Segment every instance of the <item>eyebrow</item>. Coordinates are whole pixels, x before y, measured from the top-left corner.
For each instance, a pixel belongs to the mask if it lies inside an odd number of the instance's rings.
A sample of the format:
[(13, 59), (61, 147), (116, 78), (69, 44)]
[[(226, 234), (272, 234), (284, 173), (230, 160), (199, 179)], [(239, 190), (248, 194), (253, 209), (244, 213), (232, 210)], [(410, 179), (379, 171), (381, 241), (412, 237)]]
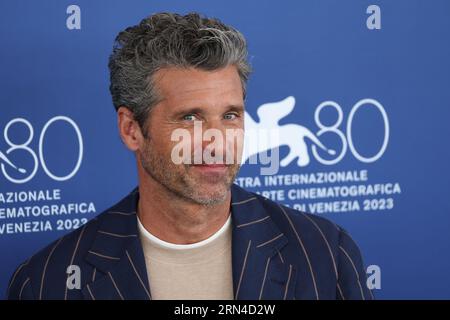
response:
[[(193, 107), (191, 108), (187, 108), (183, 110), (178, 111), (173, 115), (176, 117), (178, 117), (187, 114), (204, 114), (206, 110), (204, 109), (206, 108)], [(242, 105), (230, 105), (225, 108), (225, 113), (228, 112), (232, 111), (237, 112), (243, 112), (244, 110), (244, 106)]]

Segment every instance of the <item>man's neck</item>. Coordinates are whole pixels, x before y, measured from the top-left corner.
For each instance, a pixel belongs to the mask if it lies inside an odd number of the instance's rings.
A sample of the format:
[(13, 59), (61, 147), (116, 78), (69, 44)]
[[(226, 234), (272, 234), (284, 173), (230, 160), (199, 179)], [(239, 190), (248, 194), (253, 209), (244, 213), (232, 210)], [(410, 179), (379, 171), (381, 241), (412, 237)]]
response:
[(171, 192), (157, 182), (151, 179), (140, 180), (139, 189), (138, 215), (141, 222), (145, 229), (158, 238), (167, 242), (178, 244), (189, 244), (198, 242), (208, 238), (221, 228), (228, 219), (230, 212), (231, 193), (229, 190), (226, 200), (216, 205), (209, 206), (198, 204), (183, 198)]

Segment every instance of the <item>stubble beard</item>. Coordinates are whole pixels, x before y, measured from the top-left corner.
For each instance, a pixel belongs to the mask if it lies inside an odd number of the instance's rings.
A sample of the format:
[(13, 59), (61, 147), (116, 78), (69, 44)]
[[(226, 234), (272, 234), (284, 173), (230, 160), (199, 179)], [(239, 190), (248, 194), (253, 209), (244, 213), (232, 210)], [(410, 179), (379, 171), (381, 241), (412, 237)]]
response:
[(146, 173), (154, 180), (166, 189), (170, 193), (177, 197), (200, 205), (209, 206), (214, 206), (219, 204), (226, 200), (231, 186), (241, 167), (238, 163), (227, 165), (227, 169), (224, 173), (210, 174), (202, 176), (201, 174), (194, 172), (195, 168), (191, 165), (187, 164), (175, 164), (170, 158), (157, 153), (152, 146), (151, 137), (145, 138), (145, 146), (140, 154), (141, 164)]

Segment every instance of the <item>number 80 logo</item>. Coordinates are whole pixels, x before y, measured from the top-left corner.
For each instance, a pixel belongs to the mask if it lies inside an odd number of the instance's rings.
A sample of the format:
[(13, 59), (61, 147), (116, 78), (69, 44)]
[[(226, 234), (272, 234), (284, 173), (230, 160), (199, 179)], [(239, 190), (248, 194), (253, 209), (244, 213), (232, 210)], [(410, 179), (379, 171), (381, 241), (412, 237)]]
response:
[[(19, 184), (25, 183), (31, 180), (35, 175), (38, 169), (40, 163), (45, 173), (52, 179), (56, 181), (65, 181), (73, 177), (79, 171), (83, 156), (83, 139), (78, 125), (71, 119), (65, 116), (57, 116), (50, 119), (44, 126), (39, 136), (38, 155), (29, 146), (34, 136), (34, 131), (33, 127), (29, 121), (23, 118), (17, 118), (10, 121), (4, 128), (4, 139), (10, 148), (6, 150), (6, 155), (0, 151), (0, 165), (3, 175), (11, 182)], [(57, 176), (51, 172), (46, 163), (43, 151), (43, 147), (45, 143), (45, 136), (48, 128), (57, 121), (64, 121), (73, 127), (76, 133), (78, 142), (78, 158), (75, 167), (71, 172), (64, 176)], [(19, 168), (10, 161), (6, 156), (18, 150), (22, 150), (27, 152), (33, 159), (33, 168), (29, 174), (21, 179), (15, 179), (8, 173), (5, 164), (23, 174), (25, 174), (29, 171), (22, 168)], [(12, 141), (9, 136), (9, 131), (12, 126), (19, 123), (24, 124), (28, 129), (28, 139), (23, 143), (16, 143)]]
[[(315, 122), (320, 130), (316, 133), (317, 137), (329, 133), (337, 135), (341, 141), (342, 147), (340, 152), (335, 159), (327, 160), (321, 157), (318, 152), (316, 145), (312, 145), (312, 152), (314, 156), (321, 164), (328, 165), (333, 165), (341, 161), (345, 155), (348, 148), (355, 158), (364, 163), (371, 163), (377, 161), (384, 153), (388, 145), (390, 130), (388, 116), (383, 106), (377, 101), (373, 99), (363, 99), (356, 103), (351, 110), (349, 114), (345, 133), (339, 129), (339, 128), (343, 121), (343, 111), (339, 104), (333, 101), (326, 101), (320, 104), (316, 109), (314, 116)], [(368, 157), (361, 155), (356, 149), (354, 144), (352, 130), (354, 117), (357, 111), (364, 105), (373, 106), (379, 111), (382, 117), (384, 126), (384, 135), (382, 145), (380, 149), (375, 155)], [(333, 125), (324, 125), (320, 119), (320, 112), (326, 107), (331, 107), (337, 112), (337, 119)]]

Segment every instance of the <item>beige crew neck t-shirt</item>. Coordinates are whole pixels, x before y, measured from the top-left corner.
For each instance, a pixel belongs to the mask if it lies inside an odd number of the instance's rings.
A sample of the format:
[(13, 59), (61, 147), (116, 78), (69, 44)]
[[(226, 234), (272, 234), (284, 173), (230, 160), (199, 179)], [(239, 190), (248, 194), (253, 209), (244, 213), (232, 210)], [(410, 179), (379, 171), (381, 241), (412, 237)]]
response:
[(138, 228), (144, 254), (152, 299), (157, 300), (180, 300), (184, 299), (201, 300), (207, 299), (218, 300), (233, 300), (233, 294), (231, 248), (232, 229), (231, 214), (225, 224), (215, 233), (205, 240), (192, 244), (182, 245), (166, 242), (156, 237), (146, 230), (138, 218)]

